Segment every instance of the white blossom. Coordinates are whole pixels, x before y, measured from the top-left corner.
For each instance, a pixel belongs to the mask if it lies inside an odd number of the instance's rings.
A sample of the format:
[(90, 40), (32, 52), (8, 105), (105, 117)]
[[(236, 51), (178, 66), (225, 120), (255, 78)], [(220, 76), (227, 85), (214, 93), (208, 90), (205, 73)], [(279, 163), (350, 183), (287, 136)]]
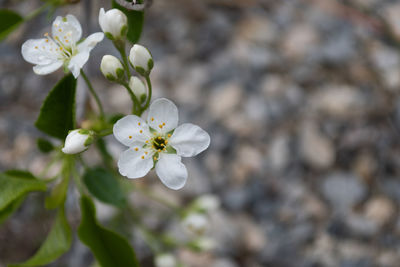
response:
[(36, 64), (33, 68), (34, 72), (39, 75), (45, 75), (54, 72), (62, 66), (71, 71), (75, 78), (79, 77), (80, 70), (87, 61), (91, 50), (95, 47), (97, 43), (103, 40), (104, 34), (100, 32), (94, 33), (90, 35), (85, 39), (79, 43), (82, 33), (82, 29), (78, 20), (72, 15), (68, 15), (65, 17), (58, 16), (52, 24), (52, 34), (45, 33), (45, 38), (27, 40), (22, 46), (21, 52), (24, 59), (32, 64)]
[(199, 236), (204, 234), (208, 227), (209, 223), (207, 216), (205, 214), (195, 212), (197, 213), (191, 213), (183, 219), (182, 224), (185, 230), (189, 233), (194, 235)]
[(70, 131), (66, 138), (64, 146), (61, 151), (65, 153), (66, 154), (76, 154), (85, 151), (90, 145), (93, 141), (93, 132), (83, 129), (76, 129), (71, 131)]
[(127, 22), (128, 22), (126, 15), (121, 11), (117, 9), (112, 9), (105, 12), (104, 8), (101, 8), (99, 14), (99, 23), (102, 30), (106, 35), (109, 39), (113, 40), (121, 38), (121, 37), (126, 35), (128, 28)]
[(174, 256), (171, 254), (164, 253), (159, 255), (155, 258), (155, 266), (158, 267), (175, 267), (177, 266), (177, 262)]
[(113, 132), (116, 139), (129, 148), (121, 154), (118, 163), (119, 172), (124, 176), (131, 178), (139, 178), (145, 176), (155, 165), (155, 170), (162, 183), (172, 189), (177, 190), (181, 188), (185, 185), (188, 175), (186, 167), (181, 161), (181, 157), (192, 157), (204, 151), (210, 145), (210, 135), (198, 126), (188, 123), (178, 126), (178, 110), (174, 103), (167, 99), (162, 98), (154, 101), (150, 106), (147, 121), (135, 115), (128, 115), (119, 120), (114, 126)]
[(129, 59), (132, 65), (137, 72), (142, 75), (145, 76), (149, 75), (150, 72), (153, 67), (153, 60), (151, 55), (148, 49), (143, 46), (136, 44), (130, 49)]
[(124, 74), (124, 72), (122, 64), (119, 59), (114, 56), (110, 55), (104, 55), (102, 59), (100, 67), (101, 71), (106, 78), (110, 80), (116, 80), (122, 78)]

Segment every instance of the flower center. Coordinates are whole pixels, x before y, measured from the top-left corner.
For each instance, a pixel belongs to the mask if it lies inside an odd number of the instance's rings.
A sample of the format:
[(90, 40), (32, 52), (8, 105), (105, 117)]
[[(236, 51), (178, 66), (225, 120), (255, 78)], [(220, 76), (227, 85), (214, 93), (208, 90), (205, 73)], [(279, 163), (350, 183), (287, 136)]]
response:
[(168, 145), (168, 140), (163, 137), (159, 136), (157, 137), (155, 137), (151, 140), (152, 146), (154, 149), (160, 152), (161, 151), (165, 151), (166, 149), (167, 143)]

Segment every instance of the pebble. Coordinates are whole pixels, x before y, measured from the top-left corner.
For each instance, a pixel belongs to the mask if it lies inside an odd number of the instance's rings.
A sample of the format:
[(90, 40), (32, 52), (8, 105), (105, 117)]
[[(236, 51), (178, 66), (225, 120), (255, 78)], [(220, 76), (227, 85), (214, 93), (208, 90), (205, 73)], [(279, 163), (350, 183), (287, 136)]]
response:
[(333, 143), (331, 140), (318, 131), (317, 126), (313, 121), (307, 121), (303, 123), (300, 135), (300, 148), (301, 154), (305, 162), (309, 164), (313, 167), (317, 169), (324, 169), (330, 167), (334, 163), (335, 157), (335, 151)]
[(322, 193), (326, 200), (328, 200), (333, 210), (340, 213), (347, 212), (352, 209), (354, 205), (360, 202), (365, 196), (367, 192), (367, 189), (364, 184), (361, 183), (359, 178), (352, 174), (348, 173), (341, 172), (337, 172), (329, 175), (322, 180), (321, 187)]

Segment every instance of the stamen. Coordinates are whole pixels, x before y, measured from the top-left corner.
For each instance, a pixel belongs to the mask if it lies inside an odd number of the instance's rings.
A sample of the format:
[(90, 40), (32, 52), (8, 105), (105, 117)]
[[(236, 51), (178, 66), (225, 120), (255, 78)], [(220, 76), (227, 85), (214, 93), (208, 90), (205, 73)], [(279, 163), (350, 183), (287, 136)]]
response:
[(171, 137), (171, 134), (168, 134), (168, 137)]
[(152, 116), (151, 121), (154, 121), (154, 118)]
[(138, 151), (140, 149), (136, 148), (135, 147), (135, 151)]
[(138, 126), (141, 126), (141, 123), (139, 121)]
[(163, 127), (164, 126), (160, 124), (159, 127), (160, 128), (162, 129)]
[(132, 139), (132, 136), (129, 136), (129, 139)]
[(140, 158), (144, 159), (146, 157), (143, 156)]
[(163, 122), (162, 125), (165, 126), (165, 122)]
[(38, 49), (38, 46), (35, 46), (35, 49)]
[(146, 156), (148, 153), (146, 150), (145, 152)]
[(143, 133), (143, 130), (138, 131), (141, 133)]
[(155, 160), (157, 160), (157, 157), (152, 158)]

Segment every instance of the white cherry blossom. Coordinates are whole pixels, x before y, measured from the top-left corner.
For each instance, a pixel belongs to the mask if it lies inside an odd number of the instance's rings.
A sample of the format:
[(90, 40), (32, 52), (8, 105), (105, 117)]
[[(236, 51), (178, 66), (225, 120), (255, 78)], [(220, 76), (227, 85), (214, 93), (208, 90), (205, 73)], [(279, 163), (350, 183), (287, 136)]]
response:
[(87, 61), (91, 50), (95, 47), (97, 43), (103, 40), (104, 34), (101, 32), (94, 33), (88, 36), (87, 38), (80, 42), (82, 31), (81, 25), (74, 15), (68, 15), (65, 17), (58, 16), (52, 24), (52, 34), (45, 33), (45, 38), (27, 40), (22, 46), (21, 52), (24, 59), (29, 62), (36, 65), (32, 68), (34, 72), (39, 75), (45, 75), (54, 72), (62, 66), (71, 71), (75, 78), (79, 77), (80, 70)]
[(178, 126), (178, 109), (169, 99), (161, 98), (154, 101), (150, 106), (147, 121), (135, 115), (128, 115), (119, 120), (114, 126), (113, 132), (116, 139), (128, 148), (120, 157), (118, 163), (119, 172), (124, 176), (131, 178), (139, 178), (144, 176), (154, 167), (157, 174), (163, 184), (172, 189), (177, 190), (181, 188), (185, 185), (188, 175), (186, 167), (181, 161), (181, 157), (190, 157), (195, 156), (205, 150), (210, 145), (210, 135), (198, 126), (188, 123)]

